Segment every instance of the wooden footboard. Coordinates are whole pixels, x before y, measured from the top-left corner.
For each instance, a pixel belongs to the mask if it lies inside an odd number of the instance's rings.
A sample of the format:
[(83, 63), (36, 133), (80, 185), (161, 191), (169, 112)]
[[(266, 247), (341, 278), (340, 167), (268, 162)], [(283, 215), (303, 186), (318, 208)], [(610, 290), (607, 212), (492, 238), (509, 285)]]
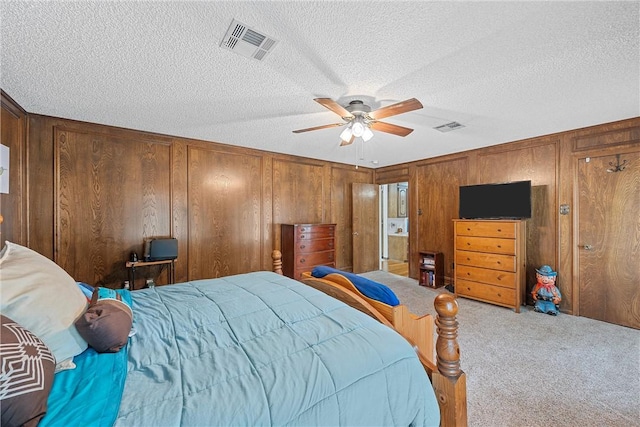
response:
[[(457, 338), (458, 323), (456, 319), (458, 305), (454, 296), (447, 294), (439, 294), (433, 303), (437, 314), (435, 321), (431, 315), (417, 316), (412, 313), (403, 305), (393, 307), (366, 297), (345, 277), (339, 274), (330, 274), (321, 279), (312, 277), (309, 273), (304, 273), (301, 281), (365, 313), (400, 333), (414, 347), (432, 383), (440, 408), (441, 426), (467, 426), (466, 375), (460, 368), (460, 354)], [(281, 252), (275, 249), (272, 254), (275, 272), (281, 274)], [(433, 342), (434, 322), (438, 333), (435, 346)]]
[[(342, 300), (351, 306), (394, 328), (415, 347), (423, 364), (428, 365), (431, 370), (435, 370), (436, 362), (433, 339), (434, 323), (433, 316), (427, 315), (419, 317), (410, 312), (407, 306), (403, 305), (393, 306), (365, 297), (348, 278), (339, 274), (330, 274), (321, 279), (313, 277), (309, 272), (303, 273), (302, 282), (329, 294), (338, 284), (338, 289), (331, 295)], [(342, 293), (350, 296), (348, 302), (341, 297)]]

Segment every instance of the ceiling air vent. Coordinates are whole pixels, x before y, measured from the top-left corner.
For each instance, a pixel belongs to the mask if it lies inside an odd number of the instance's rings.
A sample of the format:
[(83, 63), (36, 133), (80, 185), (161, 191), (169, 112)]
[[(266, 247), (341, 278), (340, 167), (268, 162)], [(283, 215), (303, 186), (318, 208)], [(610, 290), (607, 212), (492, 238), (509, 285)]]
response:
[(433, 128), (441, 132), (447, 132), (465, 127), (465, 126), (457, 122), (454, 121), (449, 123)]
[(234, 19), (226, 33), (221, 43), (221, 47), (232, 51), (243, 56), (259, 60), (263, 60), (267, 54), (271, 52), (277, 43), (277, 41), (265, 34), (257, 31)]

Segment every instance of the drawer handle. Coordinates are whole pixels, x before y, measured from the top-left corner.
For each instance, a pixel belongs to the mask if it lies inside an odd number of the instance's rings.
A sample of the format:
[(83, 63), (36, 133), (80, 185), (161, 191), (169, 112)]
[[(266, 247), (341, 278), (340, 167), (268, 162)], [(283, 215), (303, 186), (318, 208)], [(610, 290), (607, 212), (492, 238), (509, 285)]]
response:
[(467, 275), (470, 276), (471, 275), (470, 272), (467, 272)]
[(496, 230), (499, 232), (503, 231), (499, 228)]
[(467, 287), (467, 290), (470, 291), (470, 287)]
[(303, 257), (300, 261), (302, 263), (304, 263), (306, 261)]
[(471, 260), (468, 256), (467, 259), (467, 261), (470, 261)]
[(472, 230), (468, 227), (467, 230), (468, 231)]
[(469, 242), (467, 242), (467, 245), (469, 246), (472, 244)]
[(306, 248), (306, 245), (302, 245), (301, 244), (300, 249), (302, 249)]
[(503, 247), (501, 245), (497, 245), (498, 249), (499, 248)]
[(305, 235), (301, 235), (300, 238), (303, 239), (305, 238)]
[(501, 261), (496, 261), (496, 263), (500, 265), (501, 263)]
[(501, 297), (501, 294), (499, 293), (496, 294), (498, 295), (496, 296)]

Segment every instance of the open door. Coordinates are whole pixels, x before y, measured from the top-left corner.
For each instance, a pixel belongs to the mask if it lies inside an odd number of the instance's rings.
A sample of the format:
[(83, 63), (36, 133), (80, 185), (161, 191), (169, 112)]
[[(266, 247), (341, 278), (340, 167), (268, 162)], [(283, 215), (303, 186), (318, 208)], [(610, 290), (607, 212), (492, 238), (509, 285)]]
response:
[(353, 234), (352, 238), (353, 256), (353, 273), (361, 273), (378, 270), (380, 265), (379, 254), (379, 234), (380, 230), (379, 207), (379, 186), (375, 184), (352, 183), (352, 205), (353, 209), (352, 218), (352, 226)]

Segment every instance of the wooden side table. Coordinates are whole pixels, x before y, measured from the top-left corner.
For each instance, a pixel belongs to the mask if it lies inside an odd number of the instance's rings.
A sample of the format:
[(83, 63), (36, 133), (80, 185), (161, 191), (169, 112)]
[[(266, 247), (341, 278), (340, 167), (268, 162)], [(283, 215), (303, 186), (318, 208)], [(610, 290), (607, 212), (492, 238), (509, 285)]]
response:
[(169, 268), (169, 284), (173, 284), (175, 281), (175, 271), (174, 267), (175, 259), (170, 260), (150, 261), (138, 261), (134, 262), (130, 261), (126, 262), (125, 267), (129, 268), (130, 290), (135, 290), (135, 272), (136, 268), (141, 267), (147, 267), (157, 265), (163, 265), (167, 264)]

